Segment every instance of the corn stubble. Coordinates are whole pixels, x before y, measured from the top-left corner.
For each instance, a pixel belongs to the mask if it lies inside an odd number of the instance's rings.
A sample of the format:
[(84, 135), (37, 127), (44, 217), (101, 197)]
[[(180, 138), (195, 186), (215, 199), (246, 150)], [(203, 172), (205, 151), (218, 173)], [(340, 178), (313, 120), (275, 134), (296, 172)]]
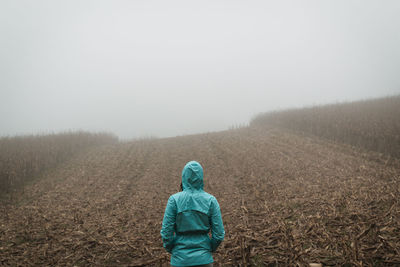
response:
[(73, 157), (80, 152), (91, 147), (106, 144), (112, 144), (117, 142), (117, 137), (107, 133), (69, 132), (59, 134), (37, 135), (10, 137), (6, 137), (0, 138), (0, 196), (4, 198), (5, 196), (12, 198), (16, 192), (23, 190), (23, 186), (42, 173), (51, 169)]
[(345, 143), (356, 147), (389, 155), (393, 157), (400, 158), (400, 95), (377, 99), (369, 100), (338, 104), (334, 104), (307, 108), (287, 110), (278, 112), (271, 112), (258, 115), (249, 123), (253, 127), (267, 127), (271, 126), (278, 127), (316, 136), (339, 142)]
[(362, 152), (350, 146), (313, 136), (299, 135), (289, 131), (276, 128), (251, 127), (216, 133), (122, 143), (89, 150), (65, 164), (60, 165), (52, 172), (24, 188), (29, 200), (23, 203), (1, 205), (0, 230), (0, 265), (23, 266), (37, 265), (70, 266), (168, 266), (169, 255), (163, 250), (159, 232), (166, 203), (169, 195), (179, 190), (181, 168), (190, 160), (198, 160), (205, 169), (205, 190), (216, 196), (221, 207), (227, 237), (214, 256), (217, 266), (400, 266), (400, 163), (399, 159), (373, 152)]

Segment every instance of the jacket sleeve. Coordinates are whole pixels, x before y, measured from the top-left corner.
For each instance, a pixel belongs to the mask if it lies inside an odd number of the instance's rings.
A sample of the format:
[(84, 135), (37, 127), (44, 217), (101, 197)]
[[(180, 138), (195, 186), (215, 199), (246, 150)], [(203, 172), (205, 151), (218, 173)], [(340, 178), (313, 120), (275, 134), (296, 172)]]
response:
[(175, 238), (174, 234), (175, 230), (175, 226), (177, 209), (175, 201), (173, 197), (171, 196), (168, 201), (164, 215), (163, 221), (162, 224), (161, 235), (163, 243), (163, 247), (170, 253), (172, 253), (172, 249), (174, 245)]
[(221, 214), (220, 207), (217, 200), (213, 197), (211, 204), (211, 209), (210, 207), (211, 215), (211, 232), (212, 236), (211, 241), (211, 252), (215, 252), (218, 247), (223, 240), (225, 235), (225, 233)]

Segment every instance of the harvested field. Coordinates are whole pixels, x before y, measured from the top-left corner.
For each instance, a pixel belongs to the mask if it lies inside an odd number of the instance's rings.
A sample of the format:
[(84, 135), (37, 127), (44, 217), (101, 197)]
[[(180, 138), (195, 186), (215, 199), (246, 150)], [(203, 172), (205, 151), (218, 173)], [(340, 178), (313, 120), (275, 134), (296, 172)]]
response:
[(12, 137), (4, 137), (0, 138), (0, 198), (4, 193), (13, 198), (12, 192), (23, 190), (24, 185), (40, 175), (44, 171), (54, 168), (58, 165), (90, 147), (117, 143), (119, 138), (107, 133), (71, 132), (42, 135), (32, 135)]
[(277, 112), (270, 112), (258, 115), (250, 122), (250, 126), (255, 127), (280, 127), (284, 129), (307, 134), (327, 139), (352, 145), (364, 149), (381, 153), (395, 157), (400, 158), (400, 95), (395, 96), (344, 103), (285, 110)]
[(181, 170), (188, 160), (197, 160), (203, 165), (205, 172), (205, 190), (215, 195), (220, 203), (227, 236), (214, 257), (217, 266), (305, 266), (311, 263), (321, 263), (325, 266), (393, 266), (400, 265), (400, 161), (393, 158), (383, 158), (380, 154), (362, 153), (349, 146), (336, 144), (315, 138), (309, 138), (274, 129), (245, 129), (164, 139), (139, 141), (92, 149), (46, 173), (34, 183), (26, 187), (24, 193), (16, 203), (1, 204), (0, 231), (0, 265), (19, 266), (168, 266), (169, 257), (162, 247), (160, 233), (162, 219), (168, 196), (178, 190)]

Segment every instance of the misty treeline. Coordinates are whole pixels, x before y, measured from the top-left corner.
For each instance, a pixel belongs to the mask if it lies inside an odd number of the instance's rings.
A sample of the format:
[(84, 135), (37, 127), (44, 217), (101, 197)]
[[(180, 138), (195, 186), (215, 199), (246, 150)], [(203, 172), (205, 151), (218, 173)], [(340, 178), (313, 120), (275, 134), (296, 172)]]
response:
[(20, 188), (27, 182), (33, 179), (44, 171), (51, 169), (87, 148), (100, 145), (111, 144), (118, 142), (118, 138), (112, 134), (106, 133), (91, 133), (81, 131), (77, 132), (68, 132), (56, 134), (7, 137), (0, 138), (0, 194), (8, 193)]
[(400, 95), (376, 99), (326, 105), (272, 112), (260, 114), (250, 121), (250, 126), (255, 127), (265, 127), (274, 126), (314, 135), (373, 151), (379, 152), (390, 156), (400, 158)]

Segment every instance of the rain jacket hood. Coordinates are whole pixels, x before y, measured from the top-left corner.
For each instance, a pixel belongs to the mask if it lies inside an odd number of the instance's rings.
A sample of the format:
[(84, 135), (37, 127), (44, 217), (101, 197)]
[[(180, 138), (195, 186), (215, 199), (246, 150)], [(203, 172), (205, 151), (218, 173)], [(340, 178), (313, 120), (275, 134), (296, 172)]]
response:
[(201, 165), (197, 162), (195, 161), (191, 161), (187, 163), (183, 169), (182, 174), (182, 180), (183, 190), (203, 190), (204, 185), (203, 178), (203, 169)]

